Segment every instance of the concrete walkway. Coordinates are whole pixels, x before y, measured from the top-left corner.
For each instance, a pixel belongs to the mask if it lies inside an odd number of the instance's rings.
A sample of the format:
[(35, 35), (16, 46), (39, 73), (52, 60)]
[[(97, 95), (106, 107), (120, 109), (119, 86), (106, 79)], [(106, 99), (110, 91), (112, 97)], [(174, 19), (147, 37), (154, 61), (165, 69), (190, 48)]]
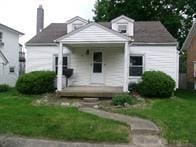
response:
[(132, 139), (132, 143), (134, 146), (141, 147), (164, 147), (166, 143), (164, 139), (160, 138), (160, 131), (158, 127), (152, 122), (148, 120), (142, 119), (135, 117), (131, 117), (115, 113), (108, 112), (96, 109), (90, 108), (81, 108), (80, 110), (84, 112), (89, 113), (96, 115), (100, 117), (107, 118), (125, 123), (131, 127)]
[(91, 108), (80, 108), (81, 111), (99, 116), (100, 117), (106, 118), (126, 123), (128, 125), (130, 125), (131, 129), (132, 141), (131, 139), (130, 144), (107, 144), (101, 143), (103, 144), (82, 143), (78, 142), (79, 143), (67, 142), (63, 142), (47, 140), (34, 139), (30, 139), (15, 137), (4, 136), (0, 136), (0, 147), (164, 147), (165, 145), (164, 140), (160, 138), (159, 133), (160, 135), (160, 131), (159, 129), (155, 124), (150, 121), (134, 117), (131, 117), (119, 114), (107, 112), (104, 111)]

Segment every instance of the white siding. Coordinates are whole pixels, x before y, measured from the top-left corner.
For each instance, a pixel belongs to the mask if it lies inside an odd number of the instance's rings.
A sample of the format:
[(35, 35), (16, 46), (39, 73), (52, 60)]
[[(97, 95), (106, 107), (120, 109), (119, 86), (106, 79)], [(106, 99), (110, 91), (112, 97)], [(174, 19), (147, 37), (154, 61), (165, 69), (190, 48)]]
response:
[(66, 38), (62, 39), (62, 41), (69, 41), (73, 42), (71, 41), (85, 42), (83, 41), (89, 42), (93, 41), (94, 42), (101, 41), (105, 42), (114, 41), (112, 42), (119, 41), (125, 41), (125, 39), (123, 39), (123, 38), (116, 35), (102, 28), (95, 25), (92, 25), (88, 27), (74, 34), (73, 34)]
[[(11, 86), (15, 86), (16, 81), (19, 75), (19, 35), (8, 30), (0, 27), (0, 32), (4, 33), (3, 34), (3, 40), (4, 46), (2, 47), (0, 47), (0, 49), (5, 56), (8, 60), (9, 62), (8, 64), (3, 66), (4, 65), (0, 64), (0, 84), (7, 84)], [(15, 69), (15, 73), (9, 73), (9, 69), (10, 67), (14, 67)]]
[(72, 50), (71, 61), (71, 68), (75, 69), (74, 70), (74, 74), (71, 79), (72, 81), (72, 85), (90, 85), (91, 66), (91, 58), (90, 54), (88, 55), (86, 55), (86, 49), (82, 48), (79, 48)]
[(107, 86), (123, 86), (123, 82), (124, 78), (123, 79), (124, 73), (124, 50), (123, 48), (121, 49), (106, 49), (105, 52), (105, 63), (104, 61), (105, 67), (104, 65), (105, 71), (105, 82)]
[[(177, 85), (178, 85), (178, 54), (176, 48), (176, 46), (131, 46), (130, 49), (130, 54), (132, 55), (136, 54), (137, 55), (144, 55), (144, 70), (146, 71), (153, 70), (157, 70), (162, 71), (169, 75), (175, 80)], [(128, 79), (131, 81), (137, 81), (140, 79), (133, 78)]]
[[(100, 50), (104, 51), (103, 52), (103, 65), (104, 81), (104, 85), (107, 86), (123, 86), (123, 63), (124, 65), (123, 58), (123, 49), (115, 48), (105, 48)], [(75, 69), (74, 70), (74, 74), (71, 79), (72, 79), (72, 85), (91, 85), (93, 86), (96, 85), (91, 83), (92, 65), (92, 52), (93, 48), (89, 49), (90, 51), (89, 55), (86, 55), (86, 52), (87, 48), (77, 48), (79, 49), (75, 49), (72, 51), (71, 60), (71, 68)]]
[[(58, 47), (54, 46), (33, 46), (35, 47), (31, 46), (26, 47), (27, 52), (26, 67), (26, 71), (27, 73), (33, 71), (44, 70), (48, 70), (53, 71), (54, 69), (54, 55), (58, 55)], [(64, 52), (64, 54), (69, 54), (69, 52), (65, 47)]]

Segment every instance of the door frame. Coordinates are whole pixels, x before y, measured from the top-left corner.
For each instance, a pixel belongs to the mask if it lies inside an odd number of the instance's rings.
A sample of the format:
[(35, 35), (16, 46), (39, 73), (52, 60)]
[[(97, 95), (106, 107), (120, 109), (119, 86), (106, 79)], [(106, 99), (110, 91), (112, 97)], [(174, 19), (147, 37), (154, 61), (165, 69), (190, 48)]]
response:
[[(90, 76), (91, 74), (90, 81), (91, 84), (104, 85), (105, 83), (105, 78), (104, 65), (105, 65), (104, 62), (104, 53), (103, 49), (92, 49), (91, 54), (91, 65), (90, 74), (91, 72)], [(97, 74), (95, 73), (93, 73), (93, 68), (94, 64), (93, 66), (94, 62), (93, 60), (94, 60), (93, 56), (95, 52), (101, 52), (102, 54), (102, 73), (99, 74), (102, 74), (103, 78), (102, 77), (102, 82), (98, 83), (92, 82), (93, 74)]]

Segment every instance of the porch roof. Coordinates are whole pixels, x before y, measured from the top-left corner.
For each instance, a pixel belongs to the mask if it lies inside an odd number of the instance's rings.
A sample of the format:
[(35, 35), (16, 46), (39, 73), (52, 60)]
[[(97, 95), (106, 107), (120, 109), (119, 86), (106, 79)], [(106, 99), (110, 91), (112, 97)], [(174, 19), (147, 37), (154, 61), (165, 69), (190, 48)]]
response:
[(118, 32), (114, 30), (108, 28), (95, 22), (93, 22), (86, 25), (85, 25), (79, 29), (75, 30), (70, 33), (63, 36), (55, 40), (55, 42), (68, 42), (70, 45), (70, 42), (74, 43), (75, 42), (111, 42), (121, 42), (132, 41), (132, 38)]

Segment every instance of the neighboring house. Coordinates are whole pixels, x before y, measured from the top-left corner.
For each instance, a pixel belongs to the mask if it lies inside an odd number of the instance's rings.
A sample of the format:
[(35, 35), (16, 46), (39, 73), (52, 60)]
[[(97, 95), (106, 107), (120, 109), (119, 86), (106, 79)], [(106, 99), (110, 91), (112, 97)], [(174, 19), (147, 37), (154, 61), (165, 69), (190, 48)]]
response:
[(15, 86), (16, 81), (19, 75), (19, 50), (20, 52), (19, 37), (24, 34), (11, 28), (0, 23), (0, 84), (7, 84), (11, 86)]
[(74, 69), (72, 77), (69, 80), (69, 86), (102, 86), (121, 87), (124, 92), (128, 91), (128, 82), (138, 82), (141, 78), (142, 72), (150, 70), (159, 70), (164, 72), (171, 76), (176, 82), (176, 87), (178, 87), (178, 75), (179, 57), (177, 47), (178, 43), (159, 21), (141, 21), (137, 22), (132, 19), (122, 15), (114, 19), (110, 22), (90, 22), (78, 16), (71, 19), (64, 23), (52, 23), (44, 29), (37, 29), (42, 31), (37, 33), (33, 38), (26, 43), (27, 56), (26, 67), (26, 71), (28, 72), (40, 70), (49, 70), (54, 71), (58, 74), (57, 86), (57, 90), (60, 91), (65, 87), (65, 81), (62, 73), (68, 68)]
[(192, 28), (191, 28), (189, 33), (183, 45), (182, 50), (186, 51), (187, 53), (187, 88), (192, 89), (196, 89), (196, 22), (194, 22)]

